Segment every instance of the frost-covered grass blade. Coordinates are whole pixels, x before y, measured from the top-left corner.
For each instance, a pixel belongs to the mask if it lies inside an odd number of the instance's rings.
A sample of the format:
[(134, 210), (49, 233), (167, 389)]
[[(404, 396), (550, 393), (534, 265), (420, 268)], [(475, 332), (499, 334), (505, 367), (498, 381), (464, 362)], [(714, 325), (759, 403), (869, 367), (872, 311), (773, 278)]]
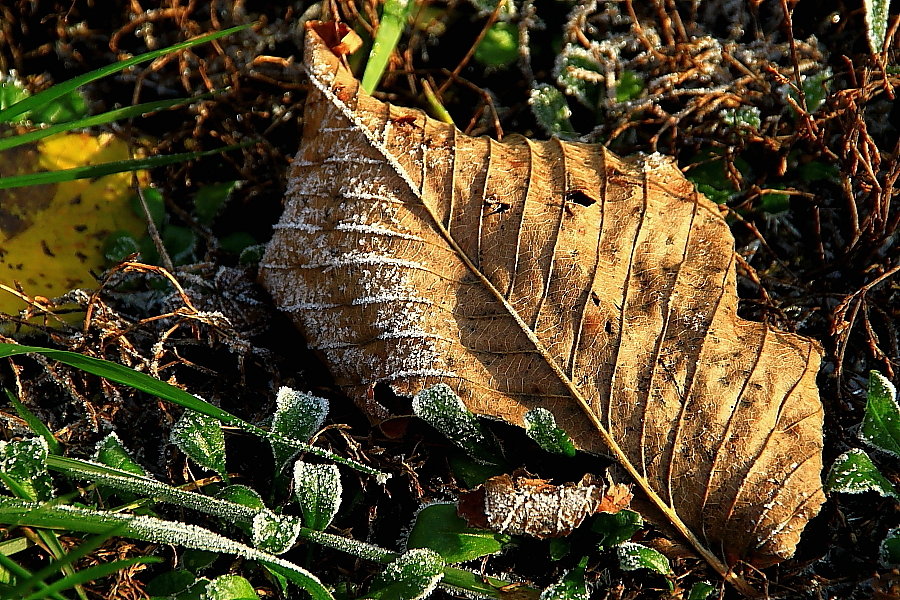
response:
[(292, 563), (200, 527), (151, 517), (120, 514), (62, 505), (56, 506), (0, 497), (0, 522), (9, 524), (56, 529), (63, 529), (93, 533), (103, 533), (115, 526), (121, 526), (120, 535), (154, 543), (169, 544), (235, 555), (263, 563), (269, 568), (275, 570), (309, 593), (314, 600), (333, 600), (332, 595), (312, 573)]
[(583, 557), (576, 567), (566, 572), (560, 580), (560, 581), (547, 588), (541, 593), (540, 600), (588, 600), (589, 596), (585, 580), (585, 571), (587, 564), (588, 557)]
[(55, 85), (37, 94), (25, 98), (5, 108), (0, 111), (0, 122), (10, 122), (16, 117), (48, 105), (84, 85), (124, 70), (141, 63), (150, 61), (162, 56), (218, 39), (248, 28), (251, 25), (242, 25), (203, 36), (164, 48), (145, 53), (111, 64), (61, 83)]
[(380, 481), (388, 479), (389, 475), (348, 458), (342, 457), (323, 449), (314, 447), (295, 439), (266, 431), (239, 418), (177, 387), (119, 364), (67, 351), (5, 343), (0, 343), (0, 358), (33, 353), (40, 354), (81, 370), (136, 389), (218, 420), (223, 424), (241, 429), (269, 440), (273, 440), (334, 461), (359, 471), (373, 476)]
[(884, 44), (889, 16), (890, 16), (890, 0), (863, 0), (863, 4), (867, 38), (871, 50), (873, 54), (877, 54), (881, 52)]

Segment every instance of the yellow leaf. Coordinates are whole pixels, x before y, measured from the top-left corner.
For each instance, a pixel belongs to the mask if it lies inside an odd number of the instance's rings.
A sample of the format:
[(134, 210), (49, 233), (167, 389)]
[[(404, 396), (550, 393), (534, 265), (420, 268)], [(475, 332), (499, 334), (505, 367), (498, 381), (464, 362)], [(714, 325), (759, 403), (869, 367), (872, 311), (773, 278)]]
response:
[[(81, 180), (0, 191), (0, 282), (12, 288), (18, 281), (28, 295), (52, 298), (75, 288), (95, 288), (97, 282), (95, 276), (104, 269), (103, 244), (109, 233), (122, 230), (141, 238), (146, 224), (132, 210), (128, 199), (132, 194), (130, 173), (119, 173), (91, 180)], [(37, 143), (0, 153), (0, 176), (63, 169), (129, 159), (127, 144), (111, 134), (68, 133), (50, 137)], [(9, 293), (0, 293), (0, 311), (13, 314), (27, 306), (23, 301)], [(138, 174), (142, 185), (148, 183), (146, 171)]]

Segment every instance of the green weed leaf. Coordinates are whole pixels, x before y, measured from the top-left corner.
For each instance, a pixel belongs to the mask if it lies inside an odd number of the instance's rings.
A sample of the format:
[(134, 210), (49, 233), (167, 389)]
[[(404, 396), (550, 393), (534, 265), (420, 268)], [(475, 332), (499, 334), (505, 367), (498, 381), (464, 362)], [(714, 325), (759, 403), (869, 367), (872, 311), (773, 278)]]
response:
[(296, 542), (301, 530), (301, 524), (298, 518), (286, 515), (278, 515), (268, 510), (259, 512), (254, 518), (252, 524), (252, 538), (254, 546), (267, 553), (278, 555), (290, 550)]
[(707, 600), (716, 589), (713, 585), (705, 581), (699, 581), (694, 583), (691, 587), (686, 600)]
[(366, 598), (377, 600), (416, 600), (427, 597), (435, 588), (443, 577), (444, 563), (440, 555), (429, 549), (413, 549), (403, 554), (390, 563), (376, 578)]
[(293, 480), (294, 484), (294, 490), (303, 514), (303, 521), (306, 527), (320, 531), (326, 529), (338, 511), (341, 502), (342, 488), (339, 472), (335, 464), (313, 464), (297, 461), (294, 466)]
[(616, 92), (616, 100), (619, 102), (625, 102), (636, 98), (640, 95), (644, 88), (644, 82), (636, 72), (625, 69), (621, 74), (617, 83)]
[(592, 525), (592, 530), (600, 535), (597, 545), (602, 549), (608, 549), (618, 545), (630, 539), (638, 531), (644, 527), (644, 521), (639, 513), (629, 510), (621, 510), (615, 513), (598, 513)]
[(571, 439), (565, 431), (556, 426), (555, 418), (549, 410), (542, 408), (537, 408), (528, 411), (524, 416), (524, 422), (526, 433), (529, 437), (539, 444), (543, 450), (552, 453), (572, 457), (576, 456), (576, 449)]
[(668, 559), (663, 555), (654, 549), (632, 542), (625, 542), (617, 547), (617, 554), (620, 568), (626, 571), (630, 571), (640, 569), (648, 569), (661, 574), (666, 575), (672, 572)]
[(489, 440), (478, 419), (464, 404), (457, 394), (447, 384), (437, 384), (416, 394), (411, 402), (414, 414), (436, 429), (451, 441), (467, 452), (470, 456), (488, 463), (492, 463), (498, 460), (499, 452)]
[(515, 25), (501, 21), (493, 24), (488, 30), (476, 49), (474, 55), (475, 60), (488, 67), (499, 68), (508, 67), (518, 59), (518, 29)]
[[(328, 413), (329, 405), (327, 400), (310, 394), (299, 392), (287, 387), (281, 387), (278, 391), (276, 399), (276, 408), (271, 428), (272, 432), (284, 437), (307, 442), (315, 432), (320, 429)], [(281, 472), (286, 464), (300, 451), (297, 447), (272, 440), (271, 445), (275, 460), (276, 472)]]
[(589, 596), (586, 585), (585, 578), (585, 570), (587, 563), (587, 557), (584, 557), (575, 568), (565, 573), (558, 583), (552, 585), (544, 590), (541, 594), (539, 600), (588, 600)]
[(900, 406), (897, 401), (896, 389), (888, 379), (876, 371), (870, 371), (865, 414), (859, 435), (861, 439), (871, 446), (888, 453), (896, 457), (900, 457)]
[(0, 479), (14, 495), (26, 500), (49, 500), (53, 495), (53, 488), (46, 468), (48, 452), (47, 441), (41, 436), (20, 441), (10, 442), (0, 440)]
[(207, 584), (204, 596), (204, 600), (258, 600), (258, 595), (248, 580), (243, 577), (235, 575), (224, 575), (212, 580)]
[(457, 515), (456, 504), (432, 504), (419, 511), (406, 543), (406, 548), (427, 548), (439, 554), (447, 564), (452, 564), (472, 560), (485, 556), (499, 553), (511, 540), (510, 536), (468, 527), (465, 521)]
[(218, 183), (208, 184), (200, 188), (194, 197), (194, 213), (199, 221), (205, 225), (210, 226), (221, 211), (231, 196), (232, 192), (239, 187), (240, 181), (227, 181)]
[(220, 423), (215, 419), (194, 411), (185, 411), (173, 427), (171, 433), (171, 440), (177, 446), (194, 462), (204, 468), (214, 471), (228, 482), (226, 463), (224, 436)]
[(321, 457), (325, 457), (356, 470), (373, 476), (381, 483), (385, 482), (390, 475), (323, 449), (314, 447), (295, 439), (282, 436), (274, 432), (268, 432), (237, 417), (179, 388), (119, 364), (67, 351), (5, 343), (0, 343), (0, 358), (31, 353), (37, 353), (84, 371), (136, 389), (213, 418), (227, 425), (236, 427), (264, 438), (293, 446)]
[(2, 388), (8, 400), (15, 410), (19, 417), (23, 419), (34, 433), (44, 438), (47, 443), (49, 454), (59, 454), (61, 450), (59, 442), (55, 438), (49, 427), (21, 402), (9, 389)]
[(604, 74), (604, 68), (596, 59), (590, 50), (575, 44), (567, 44), (557, 56), (554, 70), (557, 82), (564, 90), (566, 94), (575, 97), (580, 103), (589, 108), (596, 109), (601, 97), (601, 84)]
[(879, 547), (879, 560), (882, 565), (887, 568), (900, 564), (900, 528), (894, 528), (889, 530)]
[(105, 465), (141, 476), (147, 476), (146, 471), (138, 464), (134, 461), (116, 433), (112, 432), (100, 441), (95, 447), (94, 460), (99, 463)]
[(860, 449), (852, 449), (837, 458), (829, 471), (824, 488), (830, 492), (837, 492), (857, 494), (870, 491), (874, 491), (885, 497), (900, 498), (896, 489), (880, 472), (865, 452)]
[(562, 93), (554, 87), (541, 83), (530, 92), (529, 104), (537, 121), (550, 135), (554, 135), (564, 139), (573, 139), (577, 136), (570, 121), (571, 111)]

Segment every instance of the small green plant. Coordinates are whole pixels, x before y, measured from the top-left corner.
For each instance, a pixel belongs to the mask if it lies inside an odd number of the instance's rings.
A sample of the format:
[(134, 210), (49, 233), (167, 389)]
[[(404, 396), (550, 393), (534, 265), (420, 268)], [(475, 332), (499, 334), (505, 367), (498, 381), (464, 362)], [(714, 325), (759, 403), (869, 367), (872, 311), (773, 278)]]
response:
[[(279, 473), (298, 450), (332, 461), (329, 465), (296, 460), (292, 470), (293, 500), (302, 516), (296, 517), (268, 508), (257, 491), (242, 485), (227, 485), (213, 495), (184, 490), (153, 479), (135, 462), (114, 434), (100, 441), (94, 461), (63, 457), (45, 438), (53, 436), (43, 428), (37, 437), (0, 445), (0, 480), (14, 496), (0, 494), (0, 523), (12, 526), (29, 526), (50, 534), (55, 529), (126, 537), (163, 544), (173, 544), (209, 556), (228, 554), (240, 556), (260, 566), (275, 579), (303, 588), (314, 600), (333, 599), (332, 593), (312, 572), (280, 556), (302, 543), (323, 546), (386, 565), (370, 586), (366, 598), (421, 599), (439, 584), (482, 597), (501, 598), (506, 581), (483, 577), (453, 565), (498, 552), (508, 537), (460, 528), (458, 517), (427, 510), (420, 512), (404, 554), (324, 531), (339, 512), (343, 491), (336, 463), (383, 481), (389, 476), (357, 462), (308, 444), (306, 440), (320, 427), (329, 407), (326, 400), (282, 387), (269, 431), (252, 425), (180, 389), (117, 364), (64, 351), (0, 343), (0, 357), (37, 353), (180, 405), (186, 409), (171, 439), (196, 464), (225, 476), (227, 459), (221, 437), (223, 424), (265, 437), (271, 445)], [(225, 530), (235, 526), (249, 538), (246, 542), (208, 528), (143, 514), (70, 504), (70, 498), (57, 494), (50, 473), (69, 481), (88, 481), (128, 499), (131, 508), (166, 503), (218, 519)], [(162, 597), (193, 598), (202, 593), (218, 600), (244, 598), (250, 586), (244, 577), (205, 578), (187, 569), (167, 572), (149, 585)], [(38, 579), (26, 574), (9, 559), (4, 562), (12, 586), (39, 585)], [(105, 574), (132, 563), (107, 566)], [(14, 404), (27, 417), (29, 412), (19, 401)], [(460, 543), (467, 542), (467, 551), (460, 553)]]
[[(407, 540), (407, 547), (428, 547), (447, 559), (462, 561), (497, 553), (513, 541), (512, 536), (471, 528), (457, 515), (456, 505), (443, 503), (428, 506), (421, 510)], [(416, 394), (412, 404), (414, 414), (428, 423), (476, 460), (491, 466), (508, 466), (497, 444), (491, 442), (487, 431), (451, 388), (444, 384), (438, 384)], [(647, 569), (665, 576), (672, 575), (672, 570), (667, 558), (652, 548), (628, 540), (646, 526), (641, 515), (629, 509), (612, 513), (600, 512), (594, 519), (591, 529), (594, 535), (594, 545), (601, 551), (614, 550), (621, 570)], [(551, 412), (538, 407), (527, 412), (524, 418), (525, 433), (548, 453), (571, 457), (577, 453), (572, 440), (556, 423)], [(575, 600), (587, 598), (584, 585), (584, 564), (571, 570), (557, 583), (544, 590), (540, 598)], [(497, 473), (490, 469), (481, 472), (481, 477), (467, 464), (460, 461), (450, 461), (455, 473), (472, 487)], [(568, 553), (569, 549), (560, 550), (560, 542), (550, 549), (551, 556), (556, 552), (561, 556)], [(673, 589), (672, 581), (666, 578), (668, 586)]]
[[(859, 437), (866, 445), (895, 459), (900, 458), (900, 405), (897, 401), (896, 388), (887, 378), (875, 371), (870, 371), (864, 420), (859, 431)], [(882, 496), (900, 500), (900, 494), (894, 484), (883, 475), (867, 453), (862, 448), (853, 448), (837, 457), (826, 478), (825, 489), (832, 493), (860, 494), (867, 492), (876, 492)], [(900, 533), (896, 528), (890, 530), (881, 543), (879, 558), (884, 566), (900, 565)]]

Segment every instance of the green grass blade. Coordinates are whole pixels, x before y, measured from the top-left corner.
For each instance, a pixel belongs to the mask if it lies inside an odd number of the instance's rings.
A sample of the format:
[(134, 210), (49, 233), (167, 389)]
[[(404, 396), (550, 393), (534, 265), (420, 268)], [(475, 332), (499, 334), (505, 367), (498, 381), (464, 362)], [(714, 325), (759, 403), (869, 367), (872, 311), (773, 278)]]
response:
[[(82, 544), (68, 552), (63, 551), (60, 555), (56, 556), (54, 561), (38, 571), (32, 574), (28, 580), (21, 583), (13, 590), (17, 597), (22, 597), (32, 588), (40, 582), (44, 581), (54, 574), (60, 571), (67, 571), (67, 577), (76, 574), (71, 565), (97, 549), (118, 531), (122, 527), (112, 527), (102, 534), (82, 543)], [(43, 533), (53, 534), (53, 532), (42, 530)], [(66, 588), (58, 588), (53, 591), (59, 591)]]
[(126, 107), (79, 119), (62, 123), (21, 134), (0, 138), (0, 151), (30, 143), (59, 133), (101, 125), (123, 119), (141, 116), (149, 113), (173, 107), (182, 104), (191, 103), (210, 94), (193, 98), (168, 100), (144, 103)]
[(363, 89), (370, 94), (376, 89), (382, 77), (391, 54), (395, 48), (400, 37), (406, 26), (410, 11), (415, 4), (414, 0), (387, 0), (384, 5), (383, 13), (361, 82)]
[(14, 395), (9, 389), (3, 388), (8, 400), (18, 414), (27, 424), (32, 431), (44, 438), (47, 442), (49, 452), (53, 454), (57, 454), (61, 451), (59, 443), (55, 438), (49, 428)]
[(145, 53), (98, 69), (53, 86), (47, 90), (26, 98), (0, 111), (0, 123), (7, 122), (22, 114), (44, 106), (86, 84), (123, 70), (135, 65), (175, 52), (217, 39), (247, 28), (252, 25), (242, 25), (203, 36), (161, 49)]
[(6, 177), (0, 178), (0, 190), (13, 188), (55, 183), (79, 179), (87, 179), (96, 178), (115, 173), (155, 168), (161, 166), (177, 163), (217, 154), (244, 147), (250, 143), (245, 143), (202, 152), (183, 153), (125, 160), (52, 171)]
[(121, 536), (162, 544), (175, 544), (183, 547), (236, 555), (265, 564), (308, 592), (314, 600), (334, 600), (333, 596), (312, 573), (288, 561), (240, 543), (201, 527), (144, 516), (118, 514), (64, 505), (58, 506), (28, 502), (12, 498), (0, 496), (0, 522), (42, 528), (57, 528), (90, 533), (104, 533), (114, 526), (122, 526)]
[(216, 419), (227, 425), (239, 428), (264, 438), (292, 446), (313, 454), (333, 460), (358, 471), (374, 476), (380, 482), (385, 481), (390, 475), (369, 467), (351, 459), (339, 456), (327, 450), (303, 443), (298, 440), (269, 432), (247, 422), (183, 390), (145, 374), (115, 363), (67, 351), (5, 343), (0, 343), (0, 358), (33, 353), (38, 353), (81, 370), (139, 390)]
[[(28, 580), (32, 575), (28, 570), (24, 568), (0, 551), (0, 566), (15, 576), (17, 580)], [(0, 598), (15, 598), (12, 592), (13, 586), (2, 586), (0, 589)], [(56, 600), (69, 600), (65, 597), (57, 592), (55, 593), (47, 593), (46, 597)], [(46, 590), (48, 586), (42, 582), (38, 582), (38, 587), (42, 590)]]
[(86, 568), (63, 578), (49, 585), (46, 589), (37, 591), (23, 598), (23, 600), (39, 600), (49, 593), (54, 593), (85, 584), (125, 569), (130, 566), (137, 564), (159, 563), (164, 561), (158, 557), (145, 556), (119, 560)]

